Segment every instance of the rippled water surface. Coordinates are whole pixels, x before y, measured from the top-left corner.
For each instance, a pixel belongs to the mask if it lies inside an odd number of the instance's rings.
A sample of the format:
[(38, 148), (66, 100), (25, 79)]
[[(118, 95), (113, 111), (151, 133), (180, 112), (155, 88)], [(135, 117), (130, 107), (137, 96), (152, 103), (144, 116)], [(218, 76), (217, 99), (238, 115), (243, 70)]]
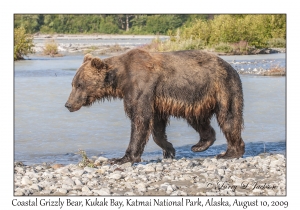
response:
[[(98, 155), (109, 157), (122, 157), (129, 143), (130, 131), (130, 121), (125, 115), (122, 101), (118, 100), (96, 104), (89, 108), (82, 107), (79, 111), (70, 113), (64, 106), (71, 90), (71, 82), (76, 70), (82, 63), (83, 55), (76, 55), (59, 58), (50, 58), (32, 57), (28, 60), (15, 62), (15, 78), (14, 82), (15, 98), (15, 118), (14, 149), (15, 161), (22, 161), (27, 164), (46, 162), (69, 163), (76, 163), (81, 158), (75, 153), (80, 149), (86, 150), (89, 156)], [(268, 77), (249, 75), (241, 75), (243, 86), (245, 104), (244, 113), (245, 129), (241, 135), (246, 143), (246, 156), (256, 155), (262, 152), (274, 152), (285, 153), (286, 130), (285, 123), (285, 90), (286, 82), (285, 77)], [(185, 121), (172, 118), (167, 133), (169, 141), (173, 143), (178, 158), (184, 157), (214, 156), (226, 149), (226, 141), (214, 119), (212, 123), (217, 133), (217, 140), (214, 146), (202, 153), (194, 153), (190, 151), (191, 146), (199, 141), (199, 136)], [(285, 65), (285, 54), (269, 56), (258, 56), (222, 57), (229, 62), (241, 60), (253, 60), (272, 59)], [(142, 158), (146, 160), (159, 158), (163, 157), (161, 150), (150, 138)]]

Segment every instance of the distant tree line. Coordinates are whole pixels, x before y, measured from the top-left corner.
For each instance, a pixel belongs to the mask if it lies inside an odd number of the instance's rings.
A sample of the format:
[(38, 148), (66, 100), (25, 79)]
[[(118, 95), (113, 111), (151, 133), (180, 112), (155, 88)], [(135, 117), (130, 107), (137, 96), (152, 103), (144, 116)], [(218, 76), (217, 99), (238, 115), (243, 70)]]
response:
[(201, 19), (205, 20), (212, 16), (206, 15), (180, 14), (154, 14), (150, 15), (146, 14), (99, 14), (95, 15), (89, 14), (16, 14), (14, 17), (14, 28), (22, 27), (26, 29), (26, 32), (31, 34), (39, 32), (44, 33), (61, 33), (65, 34), (88, 33), (118, 34), (165, 34), (182, 26), (191, 22), (196, 19)]
[(276, 47), (286, 47), (286, 14), (246, 14), (215, 15), (203, 14), (102, 14), (19, 14), (15, 14), (14, 19), (14, 25), (15, 31), (14, 35), (15, 53), (15, 60), (19, 60), (28, 54), (32, 52), (32, 34), (39, 33), (50, 33), (73, 34), (84, 33), (89, 34), (93, 33), (104, 34), (142, 34), (169, 35), (170, 39), (164, 42), (155, 40), (148, 46), (149, 50), (160, 51), (170, 51), (190, 49), (196, 49), (213, 48), (222, 52), (230, 52), (237, 51), (244, 52), (253, 48)]

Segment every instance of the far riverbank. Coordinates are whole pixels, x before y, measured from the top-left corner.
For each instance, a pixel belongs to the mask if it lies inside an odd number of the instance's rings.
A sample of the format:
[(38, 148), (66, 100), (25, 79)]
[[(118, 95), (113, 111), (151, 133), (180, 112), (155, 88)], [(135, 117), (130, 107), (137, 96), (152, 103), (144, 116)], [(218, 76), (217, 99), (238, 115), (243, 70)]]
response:
[[(36, 34), (33, 36), (35, 45), (34, 50), (38, 53), (43, 51), (44, 44), (53, 39), (58, 45), (58, 51), (63, 54), (66, 53), (90, 53), (102, 55), (105, 54), (113, 54), (125, 52), (136, 47), (142, 47), (150, 43), (155, 39), (159, 39), (162, 41), (167, 40), (171, 37), (163, 35), (121, 35), (99, 34), (90, 34), (86, 35), (80, 34), (75, 35), (63, 34), (56, 34), (52, 35), (48, 34)], [(283, 53), (287, 52), (285, 48), (265, 48), (259, 49), (252, 50), (250, 54), (264, 54)], [(212, 49), (206, 51), (220, 55), (234, 55), (234, 53), (230, 53), (216, 52)]]

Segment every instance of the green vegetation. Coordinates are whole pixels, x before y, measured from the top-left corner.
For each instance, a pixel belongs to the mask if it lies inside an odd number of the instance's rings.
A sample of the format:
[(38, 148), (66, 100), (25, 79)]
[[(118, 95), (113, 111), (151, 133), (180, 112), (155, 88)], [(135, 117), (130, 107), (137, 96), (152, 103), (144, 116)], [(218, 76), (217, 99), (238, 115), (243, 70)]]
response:
[(170, 39), (165, 41), (161, 41), (158, 36), (156, 39), (154, 39), (150, 44), (140, 47), (147, 50), (155, 52), (156, 51), (170, 51), (187, 50), (200, 49), (204, 49), (204, 43), (202, 40), (198, 39), (192, 40), (194, 39), (182, 39), (178, 36), (177, 38), (173, 37)]
[(238, 43), (242, 41), (246, 42), (249, 46), (254, 46), (258, 48), (267, 47), (269, 40), (279, 38), (285, 40), (286, 38), (286, 15), (217, 15), (211, 20), (203, 20), (199, 19), (194, 21), (194, 23), (189, 26), (181, 28), (181, 35), (183, 39), (199, 39), (204, 41), (206, 45), (211, 47), (217, 45), (221, 43), (228, 43), (233, 44)]
[(215, 48), (214, 46), (216, 52), (218, 52), (231, 53), (233, 51), (233, 47), (230, 45), (226, 43), (220, 43), (216, 45), (215, 44)]
[(58, 55), (58, 46), (56, 42), (54, 41), (56, 40), (51, 40), (47, 42), (46, 41), (45, 46), (43, 50), (43, 54), (46, 55), (48, 55), (52, 57), (55, 57), (53, 56)]
[(97, 50), (98, 48), (97, 47), (93, 45), (94, 46), (91, 46), (87, 49), (84, 51), (84, 55), (85, 54), (91, 53)]
[(272, 47), (285, 48), (286, 46), (286, 40), (282, 38), (273, 38), (269, 40), (268, 41), (268, 47)]
[(16, 28), (21, 26), (27, 29), (27, 33), (35, 33), (39, 32), (44, 33), (61, 33), (65, 34), (86, 33), (122, 34), (166, 34), (168, 30), (174, 30), (182, 25), (186, 22), (191, 20), (190, 15), (132, 15), (128, 14), (122, 15), (121, 14), (115, 15), (106, 15), (104, 14), (90, 15), (51, 14), (29, 15), (23, 15), (19, 14), (14, 16), (14, 27)]
[(14, 29), (14, 60), (17, 60), (24, 59), (24, 56), (26, 56), (30, 53), (34, 53), (33, 46), (34, 46), (33, 42), (33, 38), (29, 35), (25, 33), (25, 29), (21, 27), (22, 28), (18, 28)]
[[(213, 19), (196, 19), (184, 25), (177, 30), (175, 36), (173, 31), (170, 32), (172, 44), (177, 46), (172, 46), (172, 49), (182, 50), (195, 49), (182, 43), (189, 41), (189, 43), (193, 43), (197, 41), (196, 49), (211, 48), (218, 52), (246, 54), (250, 50), (254, 48), (277, 47), (285, 47), (286, 31), (286, 15), (215, 15)], [(168, 41), (164, 43), (159, 43), (155, 42), (145, 47), (159, 51), (167, 51), (170, 49), (165, 45), (169, 45)]]
[(78, 165), (78, 166), (83, 168), (86, 167), (90, 167), (94, 168), (97, 166), (95, 166), (93, 161), (89, 159), (88, 158), (85, 151), (83, 150), (79, 150), (78, 154), (80, 154), (82, 158), (82, 159)]
[(193, 49), (214, 49), (220, 52), (234, 52), (245, 53), (254, 48), (277, 47), (285, 47), (286, 33), (286, 14), (265, 14), (259, 15), (253, 14), (249, 15), (245, 14), (217, 15), (181, 14), (154, 14), (150, 15), (142, 14), (123, 14), (106, 15), (104, 14), (91, 15), (57, 14), (47, 14), (23, 15), (19, 14), (14, 16), (14, 27), (18, 28), (22, 27), (26, 29), (26, 33), (54, 33), (71, 34), (82, 33), (89, 34), (93, 33), (112, 34), (145, 34), (168, 35), (172, 38), (164, 42), (155, 40), (149, 45), (144, 47), (150, 50), (157, 51), (167, 51)]

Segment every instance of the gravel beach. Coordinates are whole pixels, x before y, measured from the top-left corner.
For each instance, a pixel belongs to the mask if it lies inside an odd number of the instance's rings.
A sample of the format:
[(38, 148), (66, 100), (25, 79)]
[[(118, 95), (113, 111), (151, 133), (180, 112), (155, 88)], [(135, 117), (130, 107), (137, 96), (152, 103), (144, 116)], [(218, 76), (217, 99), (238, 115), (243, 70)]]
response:
[(161, 39), (167, 39), (170, 37), (161, 35), (160, 36), (152, 35), (96, 35), (98, 34), (90, 35), (75, 35), (57, 34), (53, 35), (45, 34), (37, 34), (33, 36), (35, 44), (34, 49), (37, 54), (41, 54), (46, 43), (53, 40), (57, 43), (58, 48), (58, 52), (63, 55), (68, 54), (81, 53), (83, 54), (88, 53), (92, 53), (96, 55), (101, 55), (106, 54), (113, 55), (118, 54), (150, 42), (154, 39), (158, 37)]
[(108, 159), (104, 157), (93, 157), (95, 168), (87, 167), (79, 167), (77, 163), (64, 166), (59, 164), (50, 165), (45, 163), (38, 165), (26, 166), (19, 162), (15, 163), (14, 172), (14, 196), (21, 196), (55, 195), (64, 196), (144, 196), (160, 195), (165, 196), (229, 196), (233, 195), (240, 196), (263, 196), (286, 195), (286, 159), (284, 155), (280, 154), (268, 154), (264, 153), (258, 156), (243, 158), (226, 160), (213, 158), (189, 159), (166, 159), (146, 162), (132, 165), (129, 162), (122, 165), (112, 165), (108, 164)]

